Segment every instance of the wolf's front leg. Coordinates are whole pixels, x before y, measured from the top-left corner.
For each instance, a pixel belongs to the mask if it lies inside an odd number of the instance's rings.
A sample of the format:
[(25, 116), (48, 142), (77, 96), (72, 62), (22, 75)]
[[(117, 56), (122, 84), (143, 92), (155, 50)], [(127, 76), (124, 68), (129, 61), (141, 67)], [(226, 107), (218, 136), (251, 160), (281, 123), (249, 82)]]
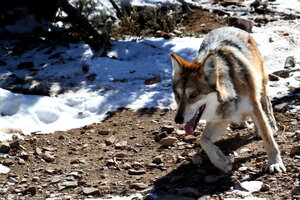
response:
[(221, 121), (219, 122), (208, 122), (205, 129), (203, 134), (202, 134), (200, 139), (200, 143), (202, 147), (207, 154), (211, 161), (216, 167), (225, 172), (228, 173), (232, 170), (232, 165), (229, 158), (223, 154), (221, 150), (215, 145), (213, 144), (221, 134), (225, 131), (229, 124), (229, 122), (227, 121)]

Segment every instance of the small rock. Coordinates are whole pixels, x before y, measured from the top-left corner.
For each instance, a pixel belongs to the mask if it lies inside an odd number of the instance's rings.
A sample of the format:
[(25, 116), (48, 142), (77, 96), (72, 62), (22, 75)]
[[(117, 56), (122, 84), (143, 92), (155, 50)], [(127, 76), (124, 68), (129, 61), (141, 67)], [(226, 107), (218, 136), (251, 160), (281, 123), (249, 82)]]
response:
[(239, 171), (247, 171), (248, 167), (244, 166), (243, 167), (239, 167), (238, 170)]
[(15, 164), (13, 163), (15, 162), (11, 159), (5, 159), (2, 163), (3, 165), (8, 166)]
[(293, 146), (290, 151), (290, 155), (300, 155), (300, 144)]
[(154, 138), (156, 142), (158, 142), (164, 138), (166, 138), (168, 136), (166, 132), (163, 132), (154, 136), (156, 137)]
[(9, 173), (10, 170), (11, 169), (1, 164), (0, 165), (0, 174), (5, 174)]
[(288, 70), (280, 70), (272, 73), (282, 78), (286, 78), (290, 77), (290, 71)]
[(193, 135), (187, 135), (184, 137), (184, 141), (187, 142), (191, 143), (196, 141), (197, 138)]
[(224, 0), (220, 2), (220, 6), (221, 5), (225, 7), (235, 5), (235, 6), (239, 6), (240, 4), (240, 0)]
[(74, 181), (65, 181), (60, 184), (60, 185), (66, 188), (74, 188), (78, 187), (78, 183)]
[(170, 146), (174, 144), (177, 140), (177, 138), (169, 136), (169, 137), (164, 138), (159, 141), (159, 144), (163, 146)]
[(268, 76), (270, 81), (278, 81), (279, 80), (279, 76), (278, 76), (274, 74), (269, 74)]
[(30, 69), (34, 67), (34, 63), (32, 62), (23, 62), (19, 63), (20, 64), (16, 67), (19, 69)]
[(56, 159), (55, 158), (54, 156), (50, 154), (51, 153), (47, 151), (43, 153), (42, 156), (43, 159), (48, 162), (52, 162)]
[(87, 73), (89, 70), (90, 66), (87, 64), (83, 64), (82, 68), (82, 72), (85, 73)]
[(35, 150), (34, 154), (35, 153), (37, 155), (41, 155), (42, 154), (42, 150), (40, 148), (36, 147)]
[(285, 69), (294, 68), (296, 64), (296, 61), (294, 56), (288, 56), (286, 59), (284, 67)]
[(105, 143), (108, 145), (114, 144), (116, 141), (116, 137), (113, 135), (111, 136), (105, 140)]
[(260, 190), (262, 192), (269, 191), (271, 187), (271, 186), (267, 184), (263, 184)]
[(15, 140), (9, 143), (9, 144), (12, 149), (16, 149), (19, 148), (20, 144), (19, 145), (19, 140)]
[(133, 175), (141, 175), (146, 173), (146, 171), (142, 169), (141, 170), (129, 169), (128, 172), (128, 174)]
[(55, 177), (51, 179), (51, 183), (54, 184), (58, 183), (62, 180), (61, 179), (60, 177)]
[(98, 130), (98, 134), (103, 135), (109, 135), (110, 132), (107, 130)]
[(250, 20), (245, 19), (236, 17), (232, 17), (231, 19), (230, 17), (230, 25), (241, 29), (246, 31), (250, 33), (252, 32), (253, 22)]
[(165, 126), (161, 126), (161, 131), (164, 132), (164, 131), (168, 133), (169, 134), (173, 133), (174, 129), (174, 128), (175, 127), (171, 126), (163, 125)]
[(158, 164), (162, 163), (163, 161), (162, 160), (162, 156), (156, 156), (153, 160), (152, 162)]
[(143, 183), (133, 183), (129, 185), (129, 187), (130, 189), (141, 190), (148, 188), (148, 185)]
[(145, 80), (145, 84), (148, 85), (150, 85), (161, 82), (162, 80), (160, 76), (155, 76), (155, 77)]
[(98, 188), (90, 187), (84, 187), (83, 190), (83, 194), (86, 195), (99, 195), (100, 193), (99, 189)]
[(119, 142), (115, 144), (115, 148), (118, 149), (124, 149), (127, 145), (127, 141), (125, 140), (120, 142)]
[(27, 152), (23, 150), (22, 152), (21, 150), (20, 156), (21, 158), (27, 160), (29, 158), (29, 154)]
[(22, 165), (26, 165), (24, 164), (26, 163), (24, 159), (20, 158), (18, 160), (18, 164)]
[(178, 194), (180, 195), (187, 196), (196, 197), (200, 196), (200, 195), (199, 191), (195, 188), (189, 187), (185, 188), (183, 188), (179, 190)]
[(283, 103), (275, 105), (274, 107), (274, 111), (283, 113), (287, 111), (288, 104), (285, 102), (283, 102)]
[(122, 152), (118, 152), (120, 153), (116, 153), (114, 156), (114, 157), (119, 158), (123, 158), (127, 157), (127, 154)]
[(10, 149), (10, 146), (8, 142), (2, 142), (0, 145), (0, 153), (8, 153)]
[(247, 191), (252, 192), (256, 192), (260, 190), (263, 184), (263, 182), (259, 181), (247, 181), (240, 183), (240, 186)]

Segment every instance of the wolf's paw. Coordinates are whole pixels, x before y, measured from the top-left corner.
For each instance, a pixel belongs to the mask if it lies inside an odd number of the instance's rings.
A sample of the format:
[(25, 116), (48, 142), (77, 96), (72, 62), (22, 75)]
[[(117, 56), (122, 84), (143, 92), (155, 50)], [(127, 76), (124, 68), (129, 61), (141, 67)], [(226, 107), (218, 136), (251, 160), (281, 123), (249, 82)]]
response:
[(268, 171), (269, 173), (280, 172), (278, 173), (285, 172), (286, 172), (286, 169), (283, 163), (282, 162), (278, 162), (276, 163), (269, 163), (266, 167), (266, 171)]
[(212, 163), (218, 168), (226, 173), (230, 173), (228, 172), (232, 171), (232, 165), (230, 159), (226, 156), (224, 155), (220, 149), (219, 148), (216, 152), (216, 156), (211, 159)]

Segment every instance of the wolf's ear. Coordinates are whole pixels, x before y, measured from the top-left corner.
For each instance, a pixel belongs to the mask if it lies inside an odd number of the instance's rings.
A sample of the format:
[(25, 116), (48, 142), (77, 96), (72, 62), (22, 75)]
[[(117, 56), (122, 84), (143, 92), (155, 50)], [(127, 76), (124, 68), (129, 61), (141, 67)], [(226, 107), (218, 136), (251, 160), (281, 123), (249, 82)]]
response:
[(214, 53), (210, 53), (204, 60), (203, 65), (203, 69), (202, 67), (205, 77), (206, 81), (210, 84), (208, 85), (214, 85), (215, 87), (217, 80), (218, 73), (217, 70), (217, 64), (216, 57)]
[(171, 59), (173, 68), (173, 78), (176, 74), (180, 74), (183, 70), (183, 69), (185, 66), (186, 64), (187, 66), (188, 61), (187, 61), (181, 57), (177, 55), (176, 55), (173, 53), (169, 54), (171, 55)]

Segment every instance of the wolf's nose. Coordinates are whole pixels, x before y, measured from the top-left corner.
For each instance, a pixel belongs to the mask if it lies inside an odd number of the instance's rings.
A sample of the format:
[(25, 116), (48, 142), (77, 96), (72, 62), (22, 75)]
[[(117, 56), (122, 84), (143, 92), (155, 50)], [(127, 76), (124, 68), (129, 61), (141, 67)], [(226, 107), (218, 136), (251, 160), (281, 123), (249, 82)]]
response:
[(176, 116), (175, 118), (175, 122), (179, 124), (182, 124), (184, 120), (185, 119), (181, 116)]

